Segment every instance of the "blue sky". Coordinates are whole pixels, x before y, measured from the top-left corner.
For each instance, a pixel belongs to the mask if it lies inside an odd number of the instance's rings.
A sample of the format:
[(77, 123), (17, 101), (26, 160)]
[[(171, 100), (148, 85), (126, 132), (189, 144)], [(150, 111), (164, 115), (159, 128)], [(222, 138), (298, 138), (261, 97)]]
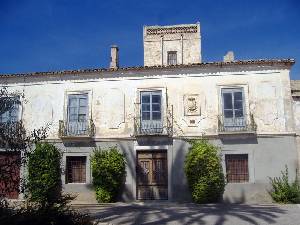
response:
[(117, 44), (120, 49), (120, 63), (122, 67), (129, 66), (143, 65), (142, 25), (163, 25), (200, 22), (202, 38), (202, 53), (203, 61), (220, 61), (225, 53), (229, 50), (233, 50), (237, 59), (286, 58), (293, 58), (297, 60), (292, 70), (292, 79), (300, 79), (300, 0), (253, 0), (249, 1), (217, 0), (198, 1), (158, 0), (134, 0), (130, 1), (118, 0), (0, 0), (0, 73), (13, 73), (91, 68), (107, 67), (109, 63), (109, 48), (111, 44)]

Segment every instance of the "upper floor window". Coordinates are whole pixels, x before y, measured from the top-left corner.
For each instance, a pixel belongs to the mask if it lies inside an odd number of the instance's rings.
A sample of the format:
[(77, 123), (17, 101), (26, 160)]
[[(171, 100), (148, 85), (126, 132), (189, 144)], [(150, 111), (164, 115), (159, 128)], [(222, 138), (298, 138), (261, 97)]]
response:
[(175, 51), (168, 51), (168, 56), (167, 61), (168, 59), (168, 65), (176, 65), (177, 63), (177, 52)]
[(69, 95), (68, 96), (68, 101), (67, 118), (68, 134), (71, 135), (85, 135), (88, 130), (88, 94), (71, 94)]
[(244, 96), (243, 89), (241, 88), (225, 88), (223, 89), (222, 90), (222, 94), (223, 118), (224, 126), (234, 127), (238, 127), (245, 126), (245, 122), (244, 101)]
[(141, 92), (141, 122), (140, 120), (141, 126), (141, 132), (144, 133), (161, 133), (163, 129), (162, 118), (162, 113), (161, 100), (162, 94), (161, 96), (161, 91), (144, 91), (146, 92)]
[(4, 107), (2, 109), (6, 111), (1, 114), (0, 115), (0, 123), (16, 122), (19, 121), (20, 101), (19, 97), (6, 97), (6, 98), (1, 100), (1, 105), (2, 103)]
[(157, 121), (161, 121), (161, 91), (155, 91), (151, 92), (141, 92), (141, 112), (142, 120), (145, 121), (151, 121), (155, 120)]

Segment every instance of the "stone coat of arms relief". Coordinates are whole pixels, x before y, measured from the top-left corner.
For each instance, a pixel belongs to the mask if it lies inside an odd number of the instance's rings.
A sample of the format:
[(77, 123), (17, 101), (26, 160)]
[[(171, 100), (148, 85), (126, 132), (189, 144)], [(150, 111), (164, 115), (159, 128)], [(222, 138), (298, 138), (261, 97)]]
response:
[(199, 95), (197, 94), (189, 94), (184, 96), (184, 112), (185, 116), (200, 116), (201, 112), (199, 101)]

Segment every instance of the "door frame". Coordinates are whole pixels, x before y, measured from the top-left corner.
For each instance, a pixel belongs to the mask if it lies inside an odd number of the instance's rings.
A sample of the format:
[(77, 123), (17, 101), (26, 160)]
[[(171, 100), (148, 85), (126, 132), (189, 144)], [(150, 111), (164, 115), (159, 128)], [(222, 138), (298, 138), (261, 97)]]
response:
[[(137, 174), (136, 178), (137, 182), (136, 191), (136, 199), (139, 200), (167, 200), (169, 199), (168, 194), (168, 175), (169, 177), (168, 168), (168, 152), (165, 150), (147, 151), (149, 150), (139, 150), (141, 151), (137, 151), (136, 164), (136, 174)], [(160, 153), (164, 154), (163, 158), (159, 157), (159, 159), (167, 160), (165, 162), (165, 168), (166, 166), (164, 173), (166, 173), (167, 178), (166, 176), (165, 182), (161, 183), (160, 185), (156, 183), (157, 184), (153, 184), (153, 175), (154, 177), (153, 168), (154, 164), (153, 163), (157, 157), (153, 157), (153, 154), (158, 154)], [(167, 188), (167, 193), (166, 198), (162, 198), (154, 199), (156, 198), (150, 199), (144, 199), (138, 198), (138, 190), (140, 186), (145, 186), (150, 188), (152, 187), (156, 187), (158, 188), (160, 186), (164, 188), (164, 189)], [(138, 179), (138, 173), (137, 173), (139, 166), (138, 168), (139, 162), (139, 154), (147, 154), (147, 153), (152, 155), (151, 159), (150, 157), (148, 157), (144, 158), (144, 161), (148, 161), (149, 163), (150, 178), (151, 180), (148, 185), (145, 184), (139, 185)]]
[(168, 200), (164, 200), (167, 201), (172, 199), (171, 176), (173, 175), (171, 174), (172, 162), (172, 149), (169, 148), (172, 146), (167, 145), (163, 145), (143, 146), (139, 146), (137, 142), (135, 142), (134, 147), (135, 166), (133, 183), (132, 192), (135, 199), (135, 200), (140, 201), (144, 201), (142, 200), (138, 200), (137, 195), (138, 194), (137, 191), (138, 184), (137, 183), (137, 168), (136, 170), (137, 164), (137, 152), (142, 151), (152, 151), (150, 152), (157, 151), (166, 151), (167, 153), (167, 161), (168, 183), (167, 181), (168, 189)]

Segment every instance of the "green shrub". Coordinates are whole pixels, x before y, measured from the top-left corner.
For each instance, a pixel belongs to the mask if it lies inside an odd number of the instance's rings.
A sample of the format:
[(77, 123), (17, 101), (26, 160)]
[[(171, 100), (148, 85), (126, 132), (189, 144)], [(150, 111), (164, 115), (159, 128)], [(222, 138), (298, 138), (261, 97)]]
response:
[(111, 147), (107, 149), (95, 149), (91, 158), (92, 173), (93, 179), (93, 184), (96, 190), (96, 194), (98, 202), (110, 202), (115, 201), (123, 185), (125, 180), (126, 172), (125, 167), (126, 167), (124, 155), (120, 153), (116, 147)]
[(286, 171), (281, 171), (282, 176), (280, 177), (270, 178), (269, 177), (272, 188), (270, 192), (269, 190), (269, 193), (274, 201), (280, 203), (300, 203), (300, 184), (296, 174), (296, 180), (291, 183), (289, 183), (288, 167), (286, 165), (285, 170)]
[(101, 187), (97, 187), (96, 190), (96, 198), (98, 202), (107, 203), (111, 202), (112, 200), (112, 196), (110, 192), (105, 189)]
[(191, 191), (192, 197), (194, 202), (199, 203), (207, 203), (216, 202), (220, 200), (224, 192), (225, 185), (225, 181), (222, 169), (221, 160), (218, 154), (218, 148), (204, 140), (192, 140), (190, 142), (191, 146), (185, 160), (185, 171), (189, 187)]
[(33, 206), (29, 206), (29, 207), (7, 208), (5, 214), (0, 214), (0, 224), (3, 225), (93, 225), (92, 219), (88, 214), (82, 213), (77, 212), (77, 211), (66, 208), (48, 207), (44, 208)]
[(48, 143), (37, 143), (34, 151), (29, 154), (28, 167), (28, 173), (27, 188), (29, 192), (29, 200), (37, 203), (44, 207), (50, 205), (50, 206), (57, 202), (61, 201), (61, 170), (60, 166), (61, 154), (60, 150), (53, 145)]

